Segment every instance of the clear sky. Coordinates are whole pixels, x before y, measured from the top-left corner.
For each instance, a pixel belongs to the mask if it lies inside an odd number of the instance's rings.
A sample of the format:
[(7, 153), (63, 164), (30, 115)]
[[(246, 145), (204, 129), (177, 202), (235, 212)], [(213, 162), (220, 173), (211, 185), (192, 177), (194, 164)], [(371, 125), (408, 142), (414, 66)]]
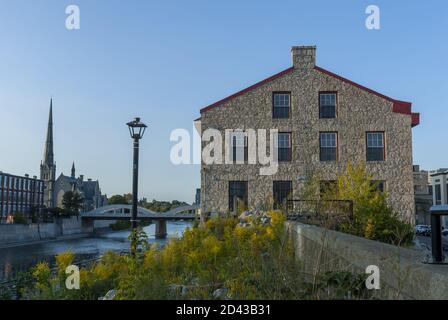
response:
[[(193, 201), (195, 189), (200, 185), (199, 165), (174, 166), (169, 162), (170, 132), (178, 127), (192, 130), (192, 120), (198, 117), (200, 108), (291, 66), (290, 47), (294, 45), (318, 45), (317, 60), (318, 65), (394, 98), (413, 102), (413, 111), (421, 112), (421, 124), (413, 129), (414, 162), (427, 169), (448, 167), (448, 151), (446, 147), (448, 108), (446, 96), (448, 92), (448, 5), (446, 1), (371, 1), (355, 0), (333, 1), (292, 1), (228, 0), (224, 1), (74, 0), (0, 0), (0, 170), (11, 173), (38, 175), (43, 152), (50, 96), (54, 98), (54, 133), (57, 173), (69, 174), (72, 162), (76, 163), (77, 173), (99, 180), (103, 191), (109, 195), (131, 191), (132, 144), (125, 123), (138, 115), (150, 126), (141, 144), (141, 172), (140, 195), (149, 199)], [(365, 8), (372, 3), (381, 9), (381, 30), (368, 30), (365, 26)], [(69, 31), (65, 28), (66, 6), (77, 4), (81, 12), (81, 29)]]

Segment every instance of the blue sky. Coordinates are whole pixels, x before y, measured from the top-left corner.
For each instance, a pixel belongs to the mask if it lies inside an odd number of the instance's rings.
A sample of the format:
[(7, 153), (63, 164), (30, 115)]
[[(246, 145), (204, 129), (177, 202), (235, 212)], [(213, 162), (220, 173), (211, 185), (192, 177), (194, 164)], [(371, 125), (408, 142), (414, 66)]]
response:
[[(175, 166), (169, 162), (170, 132), (178, 127), (192, 130), (192, 120), (199, 116), (199, 109), (209, 104), (290, 66), (290, 46), (316, 44), (318, 65), (394, 98), (413, 102), (413, 111), (421, 112), (421, 124), (413, 130), (414, 162), (427, 169), (448, 166), (448, 151), (443, 148), (446, 135), (448, 72), (448, 6), (446, 1), (368, 1), (356, 0), (334, 1), (210, 1), (35, 0), (0, 0), (0, 170), (16, 174), (39, 174), (39, 165), (42, 158), (50, 97), (54, 96), (55, 156), (59, 172), (69, 173), (72, 161), (76, 163), (77, 173), (100, 180), (103, 191), (109, 195), (131, 191), (131, 140), (124, 124), (138, 114), (150, 127), (142, 143), (140, 195), (152, 199), (193, 201), (196, 187), (200, 184), (199, 165)], [(65, 28), (65, 8), (73, 3), (81, 9), (81, 30), (70, 31)], [(365, 29), (365, 8), (371, 4), (377, 5), (381, 11), (381, 30)]]

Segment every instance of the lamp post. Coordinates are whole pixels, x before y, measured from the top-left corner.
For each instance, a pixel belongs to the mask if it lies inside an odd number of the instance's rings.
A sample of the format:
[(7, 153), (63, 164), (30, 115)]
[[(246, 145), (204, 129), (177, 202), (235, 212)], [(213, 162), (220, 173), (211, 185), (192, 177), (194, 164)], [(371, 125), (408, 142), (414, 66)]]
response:
[(139, 153), (139, 140), (142, 139), (144, 134), (147, 126), (139, 120), (141, 119), (137, 117), (132, 121), (127, 124), (131, 137), (134, 141), (133, 142), (133, 189), (132, 193), (133, 197), (132, 205), (131, 218), (131, 252), (132, 256), (136, 256), (137, 242), (137, 233), (136, 235), (137, 227), (138, 193), (138, 175)]

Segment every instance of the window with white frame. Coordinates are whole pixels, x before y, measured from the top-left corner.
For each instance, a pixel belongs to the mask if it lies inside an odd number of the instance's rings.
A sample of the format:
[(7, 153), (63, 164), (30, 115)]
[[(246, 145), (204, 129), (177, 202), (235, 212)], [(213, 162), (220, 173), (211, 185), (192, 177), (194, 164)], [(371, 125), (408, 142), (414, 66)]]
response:
[(337, 132), (321, 132), (320, 135), (320, 161), (336, 161), (337, 159)]
[(236, 132), (232, 132), (230, 137), (231, 139), (231, 157), (233, 162), (247, 162), (248, 160), (248, 138), (247, 133), (246, 133), (242, 131), (234, 131)]
[(321, 92), (319, 95), (319, 114), (320, 118), (336, 118), (336, 112), (337, 96), (336, 92)]
[(279, 132), (277, 135), (277, 139), (275, 145), (276, 150), (277, 154), (277, 160), (280, 162), (287, 162), (291, 161), (291, 133), (287, 132)]
[(384, 147), (384, 132), (367, 132), (366, 140), (367, 140), (366, 160), (369, 161), (384, 161), (385, 156)]
[(273, 95), (273, 118), (280, 119), (286, 119), (290, 117), (290, 93), (288, 92), (274, 92)]

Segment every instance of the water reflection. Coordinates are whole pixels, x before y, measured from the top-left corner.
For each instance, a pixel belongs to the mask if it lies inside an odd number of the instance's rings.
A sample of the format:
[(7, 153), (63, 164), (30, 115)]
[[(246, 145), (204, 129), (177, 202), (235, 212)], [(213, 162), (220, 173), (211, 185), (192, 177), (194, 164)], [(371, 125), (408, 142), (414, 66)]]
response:
[[(71, 250), (76, 254), (76, 260), (81, 260), (97, 258), (109, 250), (120, 252), (129, 250), (129, 243), (128, 238), (130, 231), (120, 231), (118, 232), (100, 234), (94, 237), (65, 240), (61, 241), (49, 242), (23, 246), (0, 249), (0, 280), (4, 280), (12, 277), (19, 272), (27, 271), (31, 267), (40, 262), (47, 261), (50, 265), (54, 265), (54, 256), (64, 251)], [(189, 222), (169, 222), (167, 226), (168, 232), (168, 239), (181, 236), (184, 230), (192, 224)], [(165, 244), (167, 240), (161, 240), (155, 239), (155, 225), (151, 225), (144, 228), (148, 236), (151, 243), (157, 242), (161, 244)]]

